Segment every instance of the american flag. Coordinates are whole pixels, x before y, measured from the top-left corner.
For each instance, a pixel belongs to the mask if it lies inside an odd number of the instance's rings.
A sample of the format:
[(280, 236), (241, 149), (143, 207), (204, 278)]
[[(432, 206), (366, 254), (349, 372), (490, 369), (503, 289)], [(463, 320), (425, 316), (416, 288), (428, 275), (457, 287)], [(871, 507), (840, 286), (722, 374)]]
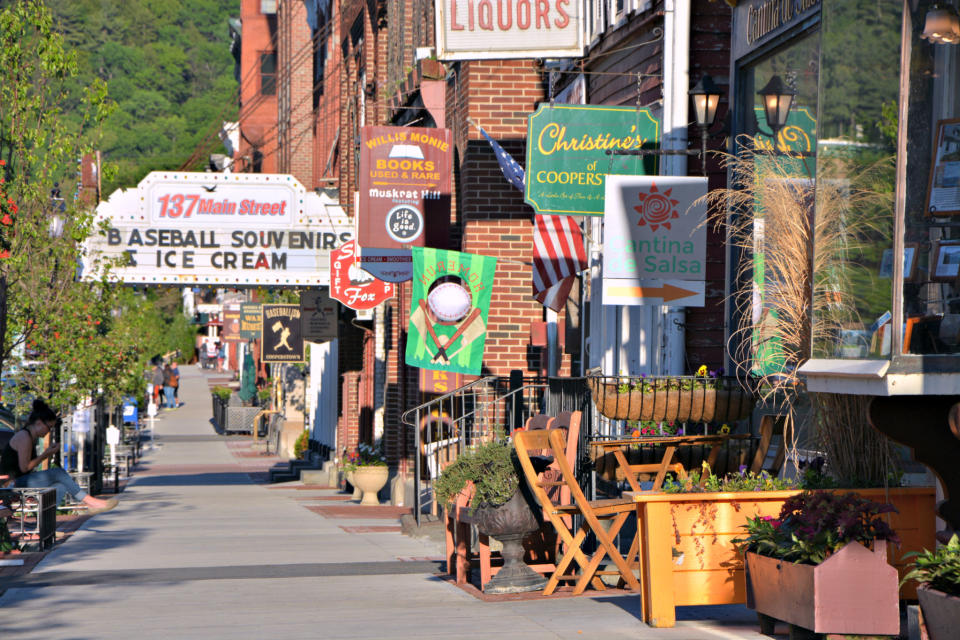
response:
[[(575, 218), (571, 216), (536, 214), (534, 220), (534, 254), (532, 274), (534, 296), (541, 304), (559, 312), (564, 305), (579, 272), (587, 268), (588, 264), (582, 233)], [(510, 184), (521, 191), (525, 190), (525, 170), (501, 146), (479, 126), (480, 132), (493, 148), (503, 175)]]

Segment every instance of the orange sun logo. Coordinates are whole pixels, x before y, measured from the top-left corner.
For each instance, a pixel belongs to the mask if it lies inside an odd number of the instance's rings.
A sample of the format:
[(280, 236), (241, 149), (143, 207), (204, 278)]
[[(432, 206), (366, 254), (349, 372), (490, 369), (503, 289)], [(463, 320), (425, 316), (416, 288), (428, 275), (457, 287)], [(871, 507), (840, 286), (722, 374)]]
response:
[(661, 225), (669, 230), (671, 226), (670, 220), (680, 216), (674, 207), (678, 205), (679, 201), (671, 198), (672, 187), (663, 193), (659, 193), (656, 184), (652, 183), (649, 193), (638, 192), (639, 205), (634, 207), (639, 215), (638, 227), (649, 224), (651, 231), (656, 231)]

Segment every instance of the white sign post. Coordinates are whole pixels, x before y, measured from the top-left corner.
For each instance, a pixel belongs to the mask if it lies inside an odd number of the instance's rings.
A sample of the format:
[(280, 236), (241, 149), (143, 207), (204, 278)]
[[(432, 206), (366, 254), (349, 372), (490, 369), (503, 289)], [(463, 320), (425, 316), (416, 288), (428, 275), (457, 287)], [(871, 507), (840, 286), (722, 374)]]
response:
[(210, 284), (229, 285), (312, 286), (329, 285), (329, 252), (353, 237), (353, 227), (343, 210), (331, 198), (307, 191), (293, 176), (278, 174), (245, 174), (150, 172), (135, 189), (119, 190), (97, 208), (97, 221), (108, 223), (108, 231), (85, 242), (83, 278), (98, 279), (107, 259), (119, 260), (126, 265), (111, 267), (111, 278), (131, 284)]
[(694, 204), (707, 193), (707, 179), (694, 177), (607, 175), (605, 179), (603, 271), (603, 305), (635, 305), (704, 306), (706, 262), (706, 205), (702, 200)]
[(116, 448), (120, 441), (120, 430), (111, 424), (106, 431), (106, 438), (107, 442), (110, 447), (110, 452), (111, 464), (114, 468), (116, 465)]

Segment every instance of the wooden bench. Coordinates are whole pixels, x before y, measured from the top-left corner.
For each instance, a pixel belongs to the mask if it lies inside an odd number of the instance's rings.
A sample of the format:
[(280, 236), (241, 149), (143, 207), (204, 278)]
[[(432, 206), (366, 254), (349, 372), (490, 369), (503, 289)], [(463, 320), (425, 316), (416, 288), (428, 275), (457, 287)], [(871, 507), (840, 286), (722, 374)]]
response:
[[(502, 560), (491, 552), (488, 536), (478, 532), (476, 553), (472, 549), (472, 521), (470, 503), (474, 489), (471, 483), (445, 511), (446, 531), (446, 552), (448, 573), (453, 575), (457, 584), (469, 583), (471, 568), (479, 568), (481, 588), (499, 571)], [(545, 575), (551, 575), (555, 569), (556, 545), (556, 533), (549, 521), (545, 519), (543, 528), (525, 541), (525, 563), (533, 569)], [(526, 430), (561, 428), (567, 431), (566, 457), (572, 468), (575, 464), (582, 412), (562, 412), (558, 417), (536, 416), (528, 419), (524, 426)], [(551, 473), (549, 468), (544, 474)]]

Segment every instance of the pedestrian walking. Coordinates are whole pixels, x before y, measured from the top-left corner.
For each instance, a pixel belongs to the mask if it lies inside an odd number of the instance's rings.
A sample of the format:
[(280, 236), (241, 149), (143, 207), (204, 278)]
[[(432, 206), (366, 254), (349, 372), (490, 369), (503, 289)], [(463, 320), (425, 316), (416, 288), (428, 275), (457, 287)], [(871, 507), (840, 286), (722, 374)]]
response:
[(151, 382), (153, 386), (152, 400), (155, 405), (160, 406), (161, 402), (160, 396), (164, 382), (164, 372), (158, 357), (151, 375)]
[(173, 374), (172, 367), (168, 364), (164, 366), (163, 375), (163, 387), (164, 401), (163, 406), (166, 408), (176, 408), (176, 402), (174, 397)]
[(174, 403), (175, 408), (180, 406), (178, 393), (179, 389), (179, 380), (180, 374), (177, 362), (173, 360), (170, 365), (172, 375), (171, 378), (171, 386), (173, 387)]
[(25, 427), (14, 434), (0, 453), (0, 473), (9, 475), (15, 478), (13, 486), (19, 488), (37, 488), (52, 487), (56, 490), (57, 504), (61, 503), (65, 495), (70, 495), (74, 500), (87, 506), (90, 514), (103, 512), (114, 508), (118, 503), (116, 498), (105, 500), (95, 498), (79, 487), (63, 468), (55, 467), (40, 471), (35, 470), (37, 466), (50, 457), (60, 448), (54, 441), (40, 455), (35, 455), (35, 440), (45, 437), (54, 429), (59, 427), (60, 419), (52, 409), (41, 399), (36, 399)]
[(227, 353), (226, 346), (226, 342), (217, 342), (217, 362), (218, 372), (225, 372), (225, 364)]

